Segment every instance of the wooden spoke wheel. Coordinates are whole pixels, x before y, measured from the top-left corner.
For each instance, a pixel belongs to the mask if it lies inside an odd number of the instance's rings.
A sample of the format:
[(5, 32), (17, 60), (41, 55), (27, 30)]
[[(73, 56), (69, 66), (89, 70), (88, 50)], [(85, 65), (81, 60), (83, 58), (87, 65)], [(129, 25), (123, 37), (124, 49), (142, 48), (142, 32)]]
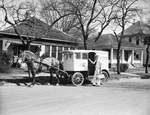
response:
[(71, 79), (71, 81), (73, 84), (73, 85), (77, 86), (81, 86), (83, 84), (84, 80), (84, 76), (81, 74), (83, 73), (77, 72), (75, 73), (74, 73)]

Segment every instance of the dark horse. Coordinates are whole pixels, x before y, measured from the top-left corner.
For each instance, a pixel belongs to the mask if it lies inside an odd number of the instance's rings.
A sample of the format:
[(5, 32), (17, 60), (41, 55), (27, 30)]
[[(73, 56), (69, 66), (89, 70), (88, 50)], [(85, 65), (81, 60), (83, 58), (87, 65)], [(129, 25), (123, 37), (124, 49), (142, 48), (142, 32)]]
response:
[(18, 63), (22, 66), (24, 64), (26, 64), (27, 65), (29, 77), (31, 77), (32, 74), (32, 81), (31, 85), (34, 85), (35, 83), (35, 76), (37, 72), (38, 74), (41, 70), (42, 66), (46, 66), (48, 69), (50, 73), (51, 77), (55, 74), (57, 76), (55, 76), (57, 79), (59, 84), (59, 77), (58, 79), (59, 73), (59, 67), (60, 63), (59, 62), (56, 58), (50, 57), (45, 58), (43, 59), (39, 59), (41, 58), (37, 56), (33, 53), (30, 51), (26, 50), (22, 52), (21, 52), (20, 56), (19, 54)]

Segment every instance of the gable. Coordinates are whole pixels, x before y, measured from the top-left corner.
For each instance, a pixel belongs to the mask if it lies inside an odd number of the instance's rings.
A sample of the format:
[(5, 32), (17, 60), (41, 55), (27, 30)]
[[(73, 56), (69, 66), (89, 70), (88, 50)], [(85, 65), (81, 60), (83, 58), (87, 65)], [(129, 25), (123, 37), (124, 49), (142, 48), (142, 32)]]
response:
[(147, 35), (149, 34), (150, 36), (150, 29), (146, 26), (147, 25), (142, 22), (139, 21), (135, 23), (128, 27), (124, 32), (124, 36), (133, 36), (142, 34)]

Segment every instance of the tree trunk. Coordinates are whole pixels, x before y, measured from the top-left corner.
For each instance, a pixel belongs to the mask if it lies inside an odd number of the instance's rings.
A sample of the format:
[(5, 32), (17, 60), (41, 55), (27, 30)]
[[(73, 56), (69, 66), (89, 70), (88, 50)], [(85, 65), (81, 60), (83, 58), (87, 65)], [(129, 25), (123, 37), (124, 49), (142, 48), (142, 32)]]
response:
[(27, 42), (26, 46), (25, 47), (26, 50), (30, 50), (30, 42)]
[(146, 49), (146, 64), (145, 73), (148, 73), (148, 67), (149, 57), (149, 52), (150, 54), (149, 49), (150, 44), (149, 43)]
[(117, 74), (120, 74), (120, 51), (121, 43), (118, 43), (117, 54)]
[(87, 49), (87, 45), (85, 37), (84, 39), (84, 47), (85, 51)]

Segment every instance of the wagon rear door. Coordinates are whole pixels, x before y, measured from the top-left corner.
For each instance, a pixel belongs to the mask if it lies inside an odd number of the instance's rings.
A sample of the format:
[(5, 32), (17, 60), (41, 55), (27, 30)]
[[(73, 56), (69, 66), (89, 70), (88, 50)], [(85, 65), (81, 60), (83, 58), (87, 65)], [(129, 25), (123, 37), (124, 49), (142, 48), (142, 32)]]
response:
[[(94, 75), (95, 67), (94, 63), (93, 65), (88, 59), (88, 69), (89, 75)], [(95, 59), (95, 54), (97, 53), (93, 52), (89, 52), (88, 54), (88, 58), (92, 60), (93, 62)]]

